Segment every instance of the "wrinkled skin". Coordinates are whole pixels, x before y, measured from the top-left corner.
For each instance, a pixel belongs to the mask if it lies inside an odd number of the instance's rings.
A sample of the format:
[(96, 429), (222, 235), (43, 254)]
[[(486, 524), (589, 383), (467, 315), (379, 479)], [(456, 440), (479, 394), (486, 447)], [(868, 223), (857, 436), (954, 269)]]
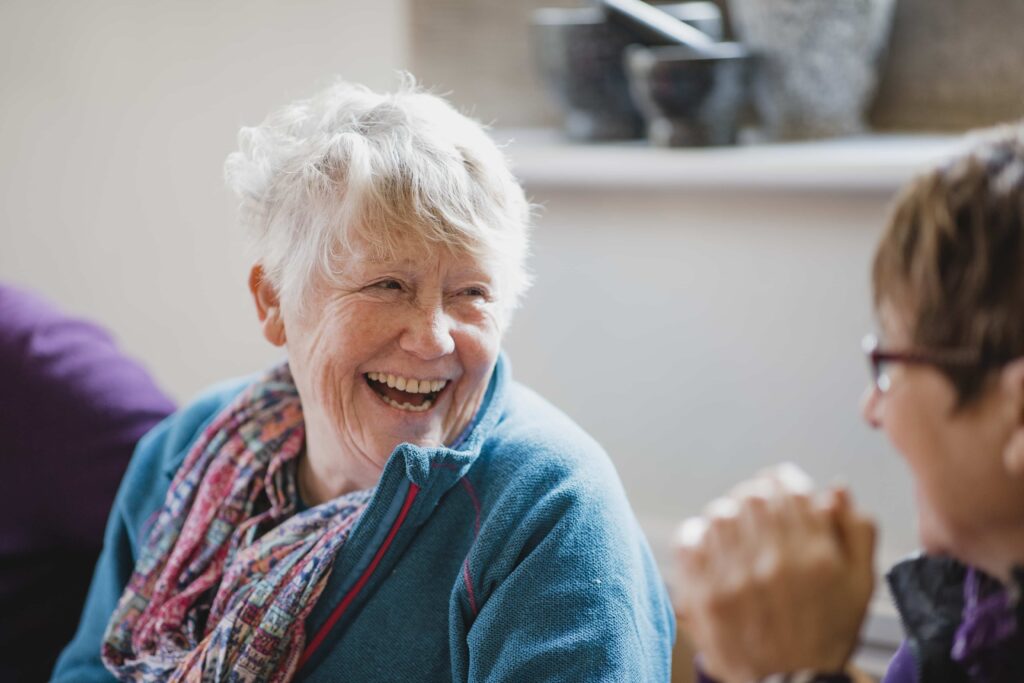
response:
[(775, 673), (801, 671), (842, 672), (856, 644), (874, 584), (873, 563), (875, 527), (872, 521), (855, 510), (848, 493), (842, 488), (814, 495), (809, 478), (791, 464), (764, 473), (710, 504), (703, 517), (683, 522), (677, 544), (679, 576), (676, 604), (685, 628), (699, 651), (704, 671), (724, 683), (748, 683)]
[[(334, 281), (315, 280), (304, 311), (280, 297), (257, 263), (250, 274), (250, 285), (265, 337), (273, 344), (284, 347), (302, 404), (306, 430), (306, 449), (299, 463), (299, 487), (306, 504), (315, 504), (353, 490), (374, 487), (394, 447), (405, 442), (429, 448), (452, 442), (471, 420), (480, 405), (499, 352), (503, 328), (495, 264), (490, 260), (440, 249), (426, 251), (414, 243), (388, 257), (380, 258), (356, 239), (352, 250), (337, 257)], [(388, 405), (371, 387), (366, 376), (372, 372), (447, 383), (428, 411), (413, 412)]]

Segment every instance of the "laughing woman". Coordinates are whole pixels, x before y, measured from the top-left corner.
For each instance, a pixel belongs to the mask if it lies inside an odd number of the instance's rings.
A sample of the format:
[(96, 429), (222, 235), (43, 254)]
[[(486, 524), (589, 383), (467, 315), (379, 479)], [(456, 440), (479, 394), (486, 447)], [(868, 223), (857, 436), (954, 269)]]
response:
[(481, 128), (436, 97), (408, 88), (389, 96), (341, 82), (241, 132), (241, 149), (227, 159), (227, 176), (239, 196), (255, 255), (249, 285), (265, 338), (286, 351), (288, 361), (255, 377), (220, 385), (144, 437), (121, 486), (79, 630), (57, 664), (54, 680), (437, 681), (667, 681), (674, 624), (666, 595), (613, 468), (598, 445), (562, 414), (513, 379), (499, 344), (524, 289), (529, 206), (500, 153)]

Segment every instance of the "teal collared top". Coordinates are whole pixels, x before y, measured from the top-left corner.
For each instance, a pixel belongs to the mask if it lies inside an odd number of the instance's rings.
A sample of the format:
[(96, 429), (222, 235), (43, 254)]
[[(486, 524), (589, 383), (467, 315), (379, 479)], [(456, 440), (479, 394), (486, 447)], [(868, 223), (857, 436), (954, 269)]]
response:
[[(507, 359), (498, 360), (482, 405), (472, 425), (453, 447), (423, 448), (401, 443), (387, 462), (373, 498), (335, 562), (328, 584), (306, 622), (307, 645), (295, 681), (668, 681), (675, 628), (670, 602), (611, 462), (599, 446), (571, 420), (527, 388), (512, 381)], [(56, 664), (54, 682), (114, 681), (100, 660), (100, 643), (108, 620), (133, 569), (147, 521), (161, 507), (173, 474), (205, 427), (252, 379), (221, 384), (159, 425), (141, 440), (115, 500), (100, 558), (77, 633)]]

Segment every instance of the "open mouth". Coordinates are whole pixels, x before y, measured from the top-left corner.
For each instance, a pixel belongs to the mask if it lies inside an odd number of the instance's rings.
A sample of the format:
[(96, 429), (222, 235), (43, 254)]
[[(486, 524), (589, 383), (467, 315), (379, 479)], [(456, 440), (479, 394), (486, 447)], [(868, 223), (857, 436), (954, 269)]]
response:
[(369, 372), (364, 375), (369, 386), (386, 404), (399, 409), (414, 412), (424, 412), (430, 408), (447, 385), (448, 380), (438, 380), (407, 378), (385, 373)]

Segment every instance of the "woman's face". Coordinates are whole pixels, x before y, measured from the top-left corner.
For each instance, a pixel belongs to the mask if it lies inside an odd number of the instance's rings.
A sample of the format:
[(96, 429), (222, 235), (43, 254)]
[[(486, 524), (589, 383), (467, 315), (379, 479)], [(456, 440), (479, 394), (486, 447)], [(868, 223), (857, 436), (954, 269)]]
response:
[[(894, 363), (888, 371), (891, 386), (883, 393), (873, 384), (868, 387), (862, 402), (863, 417), (870, 426), (883, 430), (890, 441), (908, 463), (914, 480), (919, 536), (925, 551), (953, 555), (967, 561), (976, 560), (985, 550), (977, 547), (986, 537), (1006, 526), (1019, 526), (1022, 516), (1020, 493), (1011, 487), (1002, 457), (1005, 446), (1017, 425), (1017, 416), (1009, 408), (996, 381), (990, 384), (979, 398), (957, 411), (955, 386), (937, 369), (929, 365)], [(884, 347), (893, 350), (914, 349), (905, 319), (899, 317), (886, 305), (880, 311)]]
[(299, 392), (310, 438), (325, 444), (334, 454), (350, 457), (379, 472), (396, 446), (404, 442), (430, 447), (451, 443), (469, 423), (481, 402), (498, 355), (502, 331), (494, 267), (470, 255), (410, 247), (385, 260), (374, 258), (356, 241), (353, 250), (333, 266), (340, 275), (336, 282), (317, 284), (304, 317), (285, 309), (282, 314), (289, 364)]

